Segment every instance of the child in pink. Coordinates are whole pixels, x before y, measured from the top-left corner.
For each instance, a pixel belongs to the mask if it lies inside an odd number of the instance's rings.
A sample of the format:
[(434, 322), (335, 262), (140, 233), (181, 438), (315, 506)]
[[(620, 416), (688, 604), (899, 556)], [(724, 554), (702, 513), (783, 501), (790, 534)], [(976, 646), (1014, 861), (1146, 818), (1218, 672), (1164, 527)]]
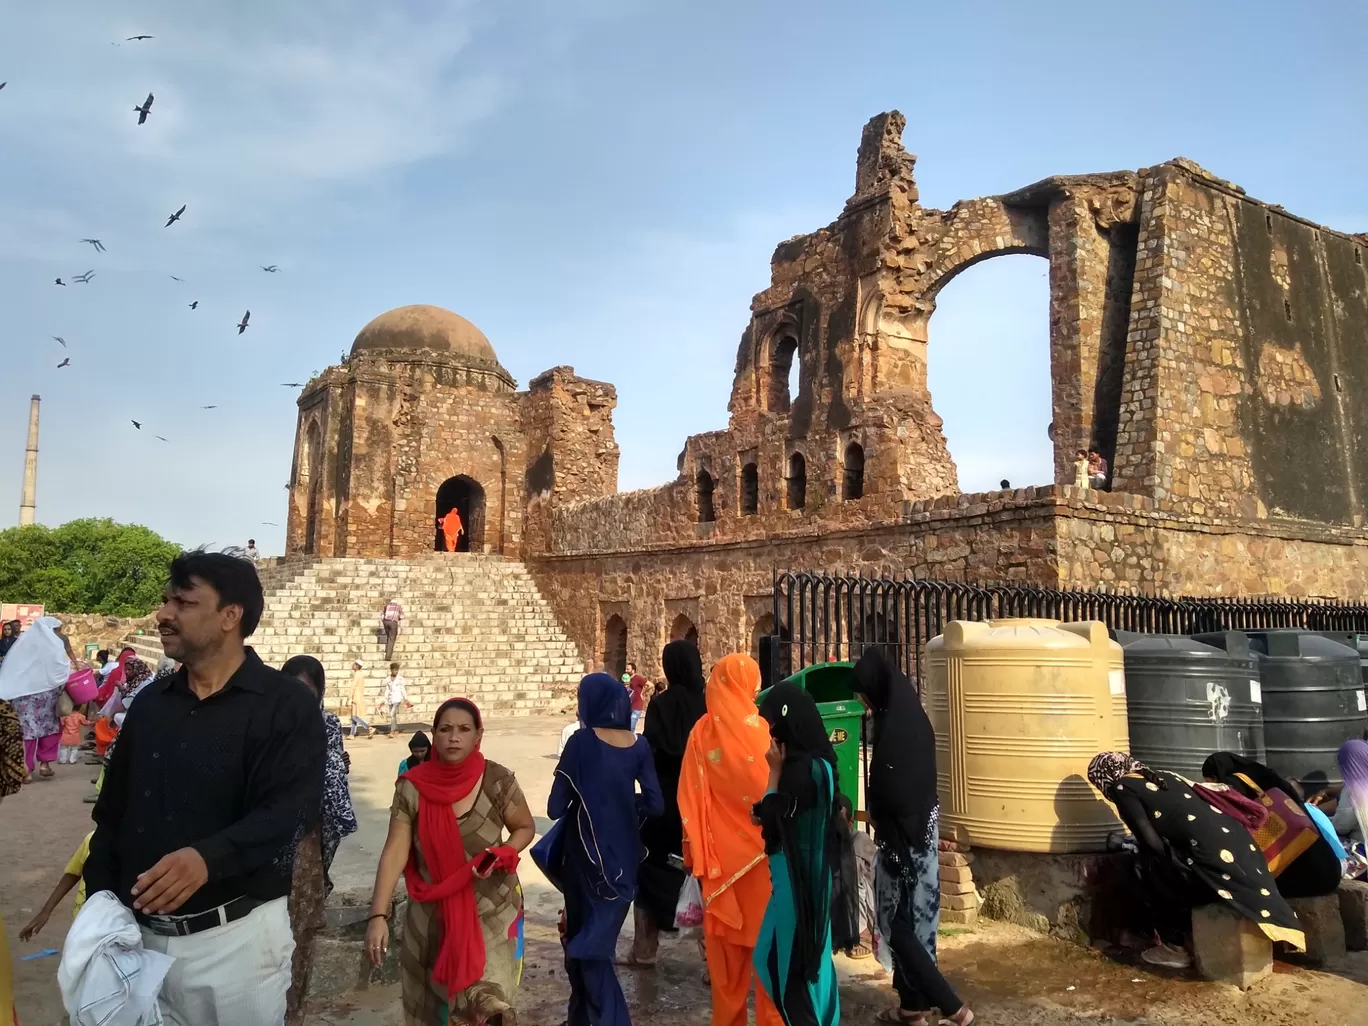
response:
[(58, 760), (59, 764), (77, 764), (80, 754), (79, 747), (82, 741), (82, 728), (89, 723), (87, 717), (79, 711), (73, 711), (60, 719), (61, 727), (60, 747)]

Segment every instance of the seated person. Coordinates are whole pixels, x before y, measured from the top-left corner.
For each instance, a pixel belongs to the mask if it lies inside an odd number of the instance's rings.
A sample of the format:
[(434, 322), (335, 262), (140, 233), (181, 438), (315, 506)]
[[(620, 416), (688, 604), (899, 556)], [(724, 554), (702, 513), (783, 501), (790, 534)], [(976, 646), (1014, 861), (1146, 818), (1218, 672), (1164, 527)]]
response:
[(400, 762), (397, 776), (401, 776), (426, 761), (430, 751), (430, 743), (428, 738), (421, 730), (414, 734), (409, 743), (409, 757)]
[(1134, 835), (1139, 849), (1135, 863), (1140, 897), (1149, 909), (1160, 943), (1141, 955), (1148, 963), (1182, 969), (1191, 963), (1184, 945), (1191, 928), (1191, 909), (1216, 902), (1255, 924), (1270, 940), (1287, 942), (1299, 951), (1305, 950), (1305, 938), (1299, 922), (1278, 889), (1265, 860), (1247, 829), (1237, 820), (1216, 810), (1179, 776), (1165, 771), (1154, 771), (1125, 753), (1103, 752), (1088, 765), (1088, 780), (1116, 807), (1117, 813)]
[[(1301, 898), (1331, 894), (1338, 888), (1343, 874), (1343, 866), (1331, 845), (1318, 833), (1311, 845), (1277, 875), (1278, 890), (1287, 898)], [(1218, 752), (1208, 757), (1201, 770), (1207, 780), (1223, 783), (1245, 797), (1257, 800), (1262, 799), (1262, 792), (1277, 788), (1296, 801), (1305, 800), (1301, 789), (1263, 764), (1233, 752)]]

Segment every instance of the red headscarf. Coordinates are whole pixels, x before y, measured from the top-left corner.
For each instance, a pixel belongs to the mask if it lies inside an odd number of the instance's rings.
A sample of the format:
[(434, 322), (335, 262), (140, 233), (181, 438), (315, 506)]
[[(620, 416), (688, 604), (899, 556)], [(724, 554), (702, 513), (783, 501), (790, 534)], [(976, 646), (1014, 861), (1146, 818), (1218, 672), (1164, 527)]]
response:
[(111, 697), (116, 687), (121, 687), (125, 679), (125, 663), (136, 654), (134, 650), (126, 647), (120, 653), (117, 659), (115, 667), (104, 679), (97, 692), (97, 702), (103, 704)]
[[(433, 980), (448, 987), (449, 996), (472, 985), (483, 976), (486, 954), (473, 885), (474, 859), (468, 858), (453, 805), (470, 795), (483, 776), (487, 761), (477, 746), (461, 763), (451, 764), (436, 758), (435, 748), (437, 721), (433, 722), (434, 750), (428, 760), (401, 776), (411, 782), (419, 793), (418, 838), (432, 882), (423, 881), (412, 852), (404, 872), (409, 898), (424, 903), (437, 903), (445, 931), (433, 972)], [(475, 711), (476, 727), (482, 723), (475, 704), (462, 699), (463, 707)], [(446, 708), (446, 704), (438, 711), (438, 721)]]

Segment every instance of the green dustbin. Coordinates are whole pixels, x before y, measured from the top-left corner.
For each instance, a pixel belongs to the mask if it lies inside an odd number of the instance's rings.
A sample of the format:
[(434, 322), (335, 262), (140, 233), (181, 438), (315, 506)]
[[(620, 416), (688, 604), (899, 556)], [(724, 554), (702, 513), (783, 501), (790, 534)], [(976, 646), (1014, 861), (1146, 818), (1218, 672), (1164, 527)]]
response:
[[(786, 679), (807, 691), (814, 699), (836, 754), (839, 790), (850, 799), (852, 808), (859, 809), (861, 729), (865, 708), (853, 691), (853, 662), (843, 661), (816, 664), (805, 667)], [(764, 699), (765, 691), (757, 695), (757, 705)]]

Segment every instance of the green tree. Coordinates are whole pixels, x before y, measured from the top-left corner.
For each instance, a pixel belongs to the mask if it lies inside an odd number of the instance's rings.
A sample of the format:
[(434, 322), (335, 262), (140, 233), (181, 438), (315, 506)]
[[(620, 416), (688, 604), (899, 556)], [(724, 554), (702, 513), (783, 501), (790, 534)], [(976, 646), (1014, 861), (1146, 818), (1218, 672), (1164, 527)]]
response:
[(170, 562), (181, 549), (144, 526), (119, 524), (110, 519), (73, 520), (54, 529), (36, 525), (0, 530), (0, 602), (41, 602), (51, 611), (141, 617), (159, 605)]

